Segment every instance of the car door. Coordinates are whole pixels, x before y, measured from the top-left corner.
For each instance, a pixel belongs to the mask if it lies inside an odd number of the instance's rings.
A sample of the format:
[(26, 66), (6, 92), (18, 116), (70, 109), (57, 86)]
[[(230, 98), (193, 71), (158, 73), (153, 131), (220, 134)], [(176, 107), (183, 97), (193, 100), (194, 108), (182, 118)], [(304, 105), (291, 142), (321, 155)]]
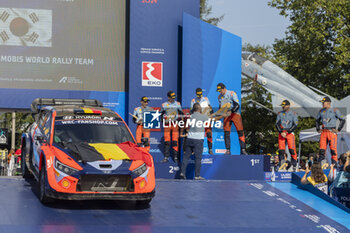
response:
[(41, 148), (42, 144), (48, 142), (49, 142), (50, 138), (52, 115), (50, 111), (46, 110), (41, 112), (38, 118), (37, 125), (34, 131), (34, 135), (32, 136), (33, 140), (33, 154), (32, 163), (37, 170), (38, 172), (40, 162)]

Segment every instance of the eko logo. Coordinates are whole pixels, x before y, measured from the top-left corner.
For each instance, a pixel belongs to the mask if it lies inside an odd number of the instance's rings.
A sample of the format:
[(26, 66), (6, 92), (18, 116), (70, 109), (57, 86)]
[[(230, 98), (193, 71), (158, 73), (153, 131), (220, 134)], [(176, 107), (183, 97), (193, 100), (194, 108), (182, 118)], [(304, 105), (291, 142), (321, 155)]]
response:
[(146, 129), (160, 129), (161, 123), (160, 125), (160, 120), (161, 112), (160, 114), (158, 109), (157, 111), (148, 112), (144, 112), (144, 123), (143, 127)]
[(162, 87), (163, 79), (163, 63), (161, 62), (142, 62), (142, 86), (149, 86)]

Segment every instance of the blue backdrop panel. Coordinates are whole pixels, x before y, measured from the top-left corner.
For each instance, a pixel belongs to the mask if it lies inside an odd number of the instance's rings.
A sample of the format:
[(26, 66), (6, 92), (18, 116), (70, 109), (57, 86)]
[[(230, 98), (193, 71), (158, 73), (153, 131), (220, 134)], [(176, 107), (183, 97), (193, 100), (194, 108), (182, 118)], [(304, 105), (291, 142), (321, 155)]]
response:
[[(216, 85), (221, 82), (225, 84), (228, 90), (235, 90), (240, 100), (241, 94), (241, 38), (237, 36), (204, 22), (199, 19), (188, 14), (184, 13), (183, 18), (183, 41), (182, 92), (182, 106), (189, 107), (192, 99), (195, 98), (195, 88), (200, 87), (204, 90), (203, 95), (208, 97), (213, 107), (218, 109), (218, 92), (216, 92)], [(215, 153), (223, 153), (225, 148), (222, 130), (213, 133), (213, 148)], [(239, 154), (240, 150), (237, 133), (233, 132), (231, 138), (231, 152), (234, 154)], [(231, 131), (236, 131), (233, 125)], [(203, 151), (207, 153), (207, 148)]]
[[(199, 17), (199, 0), (163, 0), (159, 1), (130, 1), (130, 30), (129, 69), (129, 97), (128, 110), (132, 113), (135, 107), (140, 106), (140, 98), (147, 95), (151, 101), (148, 106), (155, 107), (160, 107), (163, 102), (167, 101), (166, 95), (169, 90), (178, 91), (178, 87), (179, 65), (178, 61), (179, 57), (179, 28), (182, 24), (182, 13), (186, 12)], [(151, 132), (151, 152), (159, 152), (162, 147), (162, 132)], [(150, 72), (154, 77), (159, 78), (162, 84), (148, 84), (142, 83), (149, 77), (144, 73), (154, 68), (155, 70)], [(132, 119), (129, 115), (128, 123), (129, 121), (132, 132), (135, 133), (136, 126), (132, 123)], [(151, 68), (146, 66), (153, 62), (157, 63)]]
[[(2, 94), (3, 98), (0, 98), (0, 106), (10, 109), (14, 108), (19, 109), (29, 109), (32, 102), (35, 98), (74, 98), (93, 99), (97, 99), (101, 101), (105, 107), (107, 107), (115, 111), (119, 114), (125, 119), (125, 92), (111, 92), (89, 91), (78, 91), (46, 90), (20, 89), (0, 89)], [(16, 96), (16, 98), (12, 98), (12, 96)], [(9, 101), (10, 98), (13, 101)]]

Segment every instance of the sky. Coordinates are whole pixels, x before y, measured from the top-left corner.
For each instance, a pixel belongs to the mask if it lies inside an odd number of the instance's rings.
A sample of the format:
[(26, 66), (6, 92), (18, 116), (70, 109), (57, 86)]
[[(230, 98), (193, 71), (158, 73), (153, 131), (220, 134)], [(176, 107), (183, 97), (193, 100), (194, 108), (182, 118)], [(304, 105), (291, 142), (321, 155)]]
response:
[(255, 45), (259, 44), (262, 45), (272, 45), (275, 39), (281, 39), (285, 37), (285, 32), (290, 23), (288, 19), (280, 15), (279, 14), (279, 10), (269, 7), (267, 4), (270, 0), (209, 0), (208, 3), (212, 6), (213, 16), (219, 16), (224, 14), (224, 19), (219, 23), (218, 27), (230, 32), (241, 37), (242, 37), (242, 44), (249, 43)]

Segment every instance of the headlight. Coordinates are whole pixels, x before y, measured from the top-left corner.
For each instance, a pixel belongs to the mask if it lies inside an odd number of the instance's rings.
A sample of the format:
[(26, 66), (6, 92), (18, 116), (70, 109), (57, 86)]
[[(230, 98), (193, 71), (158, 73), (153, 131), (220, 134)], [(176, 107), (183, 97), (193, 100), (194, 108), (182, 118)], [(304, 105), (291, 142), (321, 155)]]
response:
[(142, 164), (142, 165), (137, 168), (133, 170), (133, 174), (134, 173), (138, 176), (142, 175), (145, 171), (146, 173), (147, 167), (145, 163)]
[(60, 162), (59, 160), (55, 159), (55, 168), (60, 171), (61, 171), (66, 174), (69, 175), (71, 175), (78, 171), (79, 170), (77, 170), (66, 165)]

